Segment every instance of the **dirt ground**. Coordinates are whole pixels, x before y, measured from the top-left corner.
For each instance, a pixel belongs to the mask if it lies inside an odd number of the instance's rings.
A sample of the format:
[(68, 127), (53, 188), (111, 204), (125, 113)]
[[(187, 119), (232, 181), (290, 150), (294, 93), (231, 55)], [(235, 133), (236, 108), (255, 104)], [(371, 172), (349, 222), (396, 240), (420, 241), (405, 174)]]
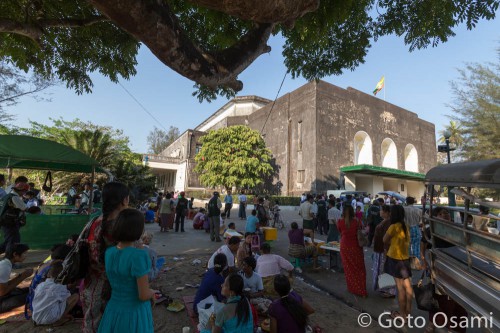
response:
[[(362, 329), (358, 324), (359, 313), (325, 293), (304, 282), (300, 277), (295, 277), (293, 285), (294, 290), (300, 294), (312, 305), (316, 312), (310, 316), (311, 325), (319, 325), (324, 332), (381, 332), (381, 329)], [(186, 286), (186, 284), (197, 284), (201, 282), (200, 274), (205, 271), (204, 267), (210, 256), (183, 255), (178, 257), (184, 259), (176, 260), (172, 257), (167, 258), (164, 268), (169, 269), (165, 272), (161, 273), (159, 279), (152, 284), (153, 288), (159, 289), (172, 298), (182, 301), (182, 296), (192, 295), (196, 294), (196, 289)], [(0, 332), (18, 333), (31, 332), (67, 333), (80, 331), (81, 321), (75, 320), (58, 327), (48, 326), (34, 327), (32, 322), (24, 319), (23, 314), (19, 314), (6, 319), (6, 323), (0, 325)], [(154, 326), (155, 332), (180, 333), (185, 326), (191, 326), (191, 332), (196, 332), (185, 310), (175, 313), (169, 312), (164, 304), (160, 304), (153, 307)], [(202, 265), (192, 265), (194, 258), (202, 261)], [(179, 287), (184, 287), (183, 291), (175, 291)]]

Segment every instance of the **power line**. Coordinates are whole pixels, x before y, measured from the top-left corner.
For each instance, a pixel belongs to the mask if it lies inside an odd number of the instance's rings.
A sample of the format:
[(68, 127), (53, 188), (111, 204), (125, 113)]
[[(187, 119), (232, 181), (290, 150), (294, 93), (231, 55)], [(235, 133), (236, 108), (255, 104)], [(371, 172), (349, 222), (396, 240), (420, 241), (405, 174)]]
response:
[(272, 105), (270, 110), (264, 123), (260, 132), (262, 134), (264, 128), (269, 118), (274, 106), (280, 92), (283, 85), (285, 79), (288, 73), (287, 71), (284, 76), (278, 91)]
[(143, 109), (152, 119), (156, 121), (156, 123), (168, 133), (169, 130), (168, 130), (161, 124), (159, 120), (152, 115), (134, 96), (119, 82), (118, 83), (127, 94)]

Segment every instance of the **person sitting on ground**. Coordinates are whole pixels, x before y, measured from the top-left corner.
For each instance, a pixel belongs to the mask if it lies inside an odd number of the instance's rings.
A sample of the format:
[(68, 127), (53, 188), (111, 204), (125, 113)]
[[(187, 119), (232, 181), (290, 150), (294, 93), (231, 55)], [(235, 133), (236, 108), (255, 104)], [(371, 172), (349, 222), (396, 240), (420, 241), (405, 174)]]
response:
[(229, 273), (236, 272), (235, 263), (235, 256), (239, 247), (241, 241), (238, 236), (232, 236), (229, 240), (227, 245), (223, 245), (213, 253), (211, 257), (208, 262), (207, 268), (214, 268), (214, 260), (216, 255), (220, 253), (224, 253), (227, 259), (227, 264), (229, 268)]
[[(237, 274), (230, 274), (225, 280), (222, 287), (222, 293), (227, 299), (226, 305), (215, 313), (215, 316), (210, 317), (209, 324), (212, 333), (218, 333), (222, 332), (227, 333), (253, 333), (254, 329), (253, 318), (250, 304), (243, 292), (244, 287), (243, 278)], [(210, 331), (205, 330), (200, 333), (206, 333)]]
[(288, 233), (289, 242), (289, 246), (288, 255), (294, 258), (302, 258), (313, 257), (313, 269), (318, 269), (317, 260), (317, 249), (315, 245), (311, 243), (305, 243), (304, 238), (305, 235), (310, 235), (310, 231), (306, 231), (302, 229), (299, 229), (297, 222), (292, 222), (291, 229)]
[(0, 313), (3, 313), (25, 304), (27, 294), (29, 288), (17, 288), (17, 286), (27, 278), (32, 275), (34, 269), (26, 269), (15, 277), (11, 278), (12, 268), (14, 264), (23, 262), (26, 258), (26, 254), (29, 249), (28, 245), (22, 244), (14, 244), (6, 250), (5, 260), (0, 261)]
[(240, 243), (237, 253), (236, 258), (236, 264), (237, 268), (241, 270), (243, 267), (244, 258), (253, 256), (252, 249), (252, 244), (253, 234), (249, 232), (246, 232), (244, 236), (244, 241)]
[(144, 249), (147, 251), (152, 263), (151, 268), (151, 269), (148, 274), (148, 278), (149, 282), (155, 280), (160, 272), (161, 267), (158, 263), (158, 255), (156, 251), (150, 247), (153, 238), (153, 234), (149, 232), (145, 231), (141, 237), (141, 239)]
[(261, 276), (254, 271), (256, 267), (256, 261), (254, 257), (246, 257), (243, 261), (242, 269), (239, 274), (243, 277), (244, 283), (244, 290), (251, 303), (262, 313), (266, 313), (271, 303), (269, 299), (263, 297), (264, 295), (264, 288)]
[(154, 207), (150, 206), (149, 205), (148, 209), (145, 214), (145, 223), (154, 223), (155, 218), (155, 214)]
[(304, 333), (308, 322), (308, 316), (314, 312), (314, 310), (302, 297), (292, 290), (289, 279), (283, 275), (276, 275), (273, 282), (275, 291), (281, 297), (272, 302), (269, 308), (269, 315), (271, 320), (270, 325), (270, 333)]
[(200, 210), (196, 214), (193, 219), (193, 228), (197, 230), (203, 229), (203, 225), (205, 220), (205, 215), (206, 211), (204, 208), (200, 208)]
[[(43, 263), (39, 265), (35, 272), (34, 276), (29, 287), (29, 291), (26, 299), (25, 316), (26, 319), (30, 319), (33, 312), (33, 308), (32, 304), (35, 296), (35, 291), (38, 285), (46, 280), (51, 267), (53, 262), (62, 262), (66, 257), (69, 253), (74, 245), (75, 241), (71, 240), (71, 245), (65, 244), (58, 244), (54, 245), (51, 249), (51, 254)], [(75, 236), (78, 238), (78, 235)]]
[(274, 276), (281, 274), (281, 270), (287, 270), (290, 278), (293, 276), (293, 271), (294, 267), (289, 261), (280, 256), (275, 254), (271, 254), (271, 246), (267, 243), (262, 243), (261, 247), (261, 251), (262, 255), (257, 259), (256, 272), (262, 277), (264, 286), (264, 292), (266, 296), (271, 295), (275, 295), (273, 283), (274, 283)]
[(224, 234), (227, 230), (231, 230), (236, 231), (236, 226), (234, 222), (230, 222), (228, 225), (228, 227), (224, 230)]
[(197, 314), (197, 305), (203, 300), (211, 295), (215, 297), (217, 301), (221, 302), (223, 298), (221, 291), (222, 289), (222, 285), (224, 282), (224, 278), (222, 274), (227, 268), (227, 259), (225, 253), (218, 253), (214, 258), (213, 263), (213, 267), (208, 269), (208, 271), (203, 275), (203, 279), (196, 293), (193, 304), (193, 309)]
[(247, 217), (245, 229), (246, 232), (255, 233), (259, 228), (260, 227), (259, 220), (257, 217), (257, 212), (254, 208), (251, 212), (251, 215)]
[(79, 300), (79, 295), (76, 293), (72, 295), (66, 286), (55, 282), (54, 279), (62, 272), (63, 268), (62, 261), (59, 260), (52, 263), (45, 282), (39, 284), (36, 289), (32, 305), (33, 307), (33, 311), (32, 320), (38, 325), (44, 325), (53, 324), (64, 319), (75, 306)]

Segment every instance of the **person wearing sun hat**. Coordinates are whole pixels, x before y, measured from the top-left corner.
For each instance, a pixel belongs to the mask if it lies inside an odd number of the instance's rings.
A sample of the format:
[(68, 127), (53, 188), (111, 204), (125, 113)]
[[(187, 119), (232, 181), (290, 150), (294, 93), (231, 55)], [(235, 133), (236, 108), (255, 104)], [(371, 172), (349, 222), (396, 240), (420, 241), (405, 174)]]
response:
[[(4, 253), (9, 248), (14, 244), (21, 242), (20, 231), (21, 224), (24, 213), (27, 207), (22, 198), (25, 193), (31, 188), (26, 182), (17, 182), (12, 188), (10, 193), (2, 198), (2, 207), (7, 205), (10, 206), (1, 212), (5, 212), (2, 217), (2, 229), (4, 236), (4, 242), (0, 246), (0, 254)], [(7, 212), (9, 216), (13, 218), (7, 218)]]

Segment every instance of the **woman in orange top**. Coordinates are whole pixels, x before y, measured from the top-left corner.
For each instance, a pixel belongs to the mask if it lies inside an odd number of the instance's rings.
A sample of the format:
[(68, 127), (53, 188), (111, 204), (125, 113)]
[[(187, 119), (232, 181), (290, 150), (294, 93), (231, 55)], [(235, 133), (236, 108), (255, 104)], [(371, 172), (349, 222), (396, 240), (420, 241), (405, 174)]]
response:
[(408, 230), (404, 221), (405, 214), (404, 209), (401, 205), (391, 205), (390, 218), (391, 224), (383, 238), (384, 244), (390, 244), (389, 249), (386, 254), (385, 271), (394, 277), (398, 293), (398, 299), (400, 312), (395, 311), (390, 314), (394, 317), (402, 317), (404, 321), (411, 312), (411, 307), (413, 296), (413, 289), (411, 283), (411, 268), (409, 258), (409, 253), (410, 235)]

